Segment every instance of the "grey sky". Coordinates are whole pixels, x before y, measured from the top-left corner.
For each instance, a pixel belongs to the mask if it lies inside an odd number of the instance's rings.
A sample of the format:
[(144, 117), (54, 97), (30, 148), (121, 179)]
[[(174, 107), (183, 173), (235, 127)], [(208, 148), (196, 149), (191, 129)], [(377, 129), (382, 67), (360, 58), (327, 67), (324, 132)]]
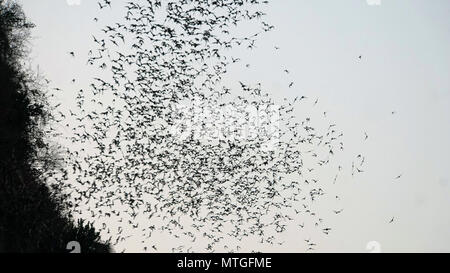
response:
[[(233, 68), (227, 77), (230, 82), (239, 78), (255, 82), (261, 81), (276, 97), (305, 95), (312, 99), (319, 98), (319, 105), (345, 133), (346, 152), (343, 158), (349, 162), (359, 153), (365, 154), (367, 162), (365, 172), (356, 179), (344, 178), (335, 188), (341, 195), (341, 204), (329, 204), (345, 210), (338, 218), (331, 213), (327, 217), (333, 230), (328, 237), (320, 237), (318, 251), (347, 252), (367, 252), (366, 244), (371, 241), (379, 241), (383, 252), (411, 251), (428, 252), (450, 252), (450, 72), (450, 2), (446, 0), (381, 0), (380, 6), (369, 6), (365, 0), (301, 0), (273, 0), (268, 10), (267, 20), (277, 28), (260, 39), (256, 50), (235, 53), (243, 58), (243, 63), (251, 63), (251, 69)], [(65, 0), (20, 0), (27, 15), (37, 26), (33, 33), (33, 63), (57, 86), (66, 91), (57, 97), (70, 108), (77, 89), (88, 85), (92, 73), (85, 64), (88, 50), (93, 46), (91, 36), (98, 28), (92, 18), (99, 16), (96, 1), (85, 0), (78, 6), (69, 6)], [(297, 244), (306, 236), (290, 233), (284, 246), (268, 251), (305, 251)], [(112, 20), (121, 14), (118, 1), (110, 15)], [(286, 82), (295, 80), (295, 88), (286, 88)], [(80, 58), (70, 58), (68, 51), (75, 51)], [(387, 224), (392, 217), (396, 217), (394, 224)], [(283, 69), (289, 69), (290, 75), (283, 74)], [(72, 78), (77, 78), (77, 84), (70, 83)], [(364, 142), (364, 131), (370, 138)], [(274, 45), (281, 47), (274, 53)], [(401, 179), (393, 180), (401, 173)]]

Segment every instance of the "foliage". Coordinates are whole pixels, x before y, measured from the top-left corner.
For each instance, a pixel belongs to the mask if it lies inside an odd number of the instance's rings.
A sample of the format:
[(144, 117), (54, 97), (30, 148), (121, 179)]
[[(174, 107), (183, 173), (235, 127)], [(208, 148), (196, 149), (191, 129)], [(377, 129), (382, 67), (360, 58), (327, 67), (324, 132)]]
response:
[[(74, 240), (79, 242), (85, 252), (109, 252), (109, 246), (100, 242), (99, 234), (93, 229), (92, 224), (81, 221), (74, 223), (69, 212), (69, 203), (65, 201), (67, 196), (57, 187), (66, 176), (56, 155), (59, 151), (46, 141), (47, 126), (53, 119), (51, 112), (52, 108), (47, 101), (43, 86), (32, 72), (24, 68), (24, 61), (27, 55), (27, 44), (30, 30), (33, 26), (26, 18), (20, 6), (14, 2), (0, 1), (0, 252), (65, 252), (67, 243)], [(52, 180), (52, 187), (48, 186)]]

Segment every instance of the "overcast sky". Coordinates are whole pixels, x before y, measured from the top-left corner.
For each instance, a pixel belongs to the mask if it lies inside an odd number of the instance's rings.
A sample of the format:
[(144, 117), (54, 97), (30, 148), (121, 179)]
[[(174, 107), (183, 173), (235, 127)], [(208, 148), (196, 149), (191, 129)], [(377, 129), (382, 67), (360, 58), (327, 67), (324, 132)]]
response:
[[(318, 251), (335, 252), (368, 252), (366, 246), (369, 241), (378, 241), (383, 252), (450, 252), (450, 15), (450, 2), (446, 0), (381, 0), (380, 5), (370, 5), (364, 0), (272, 0), (266, 19), (276, 27), (274, 31), (260, 38), (256, 51), (235, 52), (242, 55), (243, 62), (251, 64), (251, 69), (232, 68), (226, 78), (230, 81), (241, 77), (253, 82), (263, 81), (275, 97), (304, 95), (310, 98), (319, 98), (320, 106), (345, 133), (346, 153), (343, 160), (348, 160), (362, 152), (366, 157), (365, 172), (356, 179), (344, 179), (335, 189), (341, 196), (340, 204), (328, 204), (334, 209), (345, 209), (338, 218), (330, 213), (328, 219), (334, 231), (328, 236), (319, 239)], [(96, 1), (85, 0), (79, 5), (69, 5), (67, 0), (21, 0), (27, 16), (38, 26), (33, 30), (32, 62), (54, 85), (66, 90), (58, 99), (70, 108), (77, 88), (88, 85), (91, 79), (86, 63), (87, 52), (93, 46), (91, 35), (100, 30), (92, 18), (99, 16)], [(296, 243), (306, 237), (290, 232), (286, 244), (268, 251), (305, 251)], [(113, 1), (114, 9), (101, 17), (112, 20), (122, 14), (119, 1)], [(68, 55), (68, 51), (75, 51), (81, 58), (75, 60)], [(285, 81), (295, 81), (295, 88), (285, 88)], [(283, 68), (291, 71), (287, 80)], [(73, 77), (78, 79), (76, 86), (70, 82)], [(364, 131), (370, 136), (364, 142)], [(281, 49), (274, 53), (274, 46)], [(393, 216), (395, 223), (388, 223)], [(401, 179), (393, 179), (402, 173)]]

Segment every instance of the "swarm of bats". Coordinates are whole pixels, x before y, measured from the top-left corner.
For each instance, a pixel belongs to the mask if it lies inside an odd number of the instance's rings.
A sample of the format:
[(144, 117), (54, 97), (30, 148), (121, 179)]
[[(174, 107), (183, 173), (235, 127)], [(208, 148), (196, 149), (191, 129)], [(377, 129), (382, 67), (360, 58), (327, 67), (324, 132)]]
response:
[[(116, 245), (133, 235), (143, 239), (144, 250), (157, 249), (152, 241), (157, 231), (191, 242), (173, 250), (184, 251), (196, 245), (198, 240), (205, 242), (207, 252), (223, 249), (231, 252), (233, 243), (238, 244), (246, 237), (254, 237), (264, 244), (281, 244), (276, 236), (286, 231), (293, 222), (301, 232), (305, 222), (327, 235), (331, 230), (311, 205), (327, 193), (326, 185), (334, 181), (320, 182), (316, 175), (329, 164), (335, 154), (343, 149), (342, 134), (333, 123), (321, 131), (315, 128), (311, 118), (298, 119), (293, 113), (300, 104), (310, 102), (303, 96), (279, 104), (257, 83), (249, 83), (241, 79), (238, 90), (232, 90), (221, 81), (230, 65), (240, 61), (226, 54), (232, 48), (254, 49), (258, 36), (274, 28), (264, 21), (264, 13), (260, 11), (268, 1), (250, 0), (186, 0), (174, 1), (140, 0), (126, 3), (124, 16), (114, 24), (102, 27), (102, 36), (92, 36), (95, 47), (89, 53), (88, 65), (99, 69), (99, 76), (94, 75), (89, 90), (80, 90), (77, 96), (78, 110), (70, 111), (74, 119), (68, 139), (72, 142), (67, 162), (71, 170), (66, 187), (71, 193), (72, 210), (75, 214), (95, 220), (102, 230), (102, 235)], [(259, 32), (238, 38), (233, 32), (243, 21), (261, 25)], [(99, 5), (102, 13), (111, 8), (111, 3), (100, 1)], [(101, 23), (101, 15), (94, 20)]]

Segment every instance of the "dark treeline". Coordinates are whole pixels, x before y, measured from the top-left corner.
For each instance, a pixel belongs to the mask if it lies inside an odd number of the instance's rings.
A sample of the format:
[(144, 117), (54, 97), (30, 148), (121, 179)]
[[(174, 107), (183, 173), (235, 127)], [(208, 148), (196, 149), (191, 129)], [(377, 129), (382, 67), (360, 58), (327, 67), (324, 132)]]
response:
[[(12, 1), (0, 1), (0, 252), (67, 252), (66, 246), (69, 241), (78, 241), (81, 246), (81, 252), (109, 252), (109, 245), (102, 243), (98, 234), (91, 224), (81, 221), (75, 222), (71, 217), (69, 204), (57, 185), (51, 188), (46, 183), (58, 169), (59, 161), (54, 150), (45, 140), (45, 132), (44, 128), (52, 119), (51, 108), (46, 99), (44, 89), (35, 75), (23, 66), (27, 56), (26, 43), (33, 25), (26, 18), (20, 6)], [(61, 179), (66, 179), (66, 175), (62, 174)]]

